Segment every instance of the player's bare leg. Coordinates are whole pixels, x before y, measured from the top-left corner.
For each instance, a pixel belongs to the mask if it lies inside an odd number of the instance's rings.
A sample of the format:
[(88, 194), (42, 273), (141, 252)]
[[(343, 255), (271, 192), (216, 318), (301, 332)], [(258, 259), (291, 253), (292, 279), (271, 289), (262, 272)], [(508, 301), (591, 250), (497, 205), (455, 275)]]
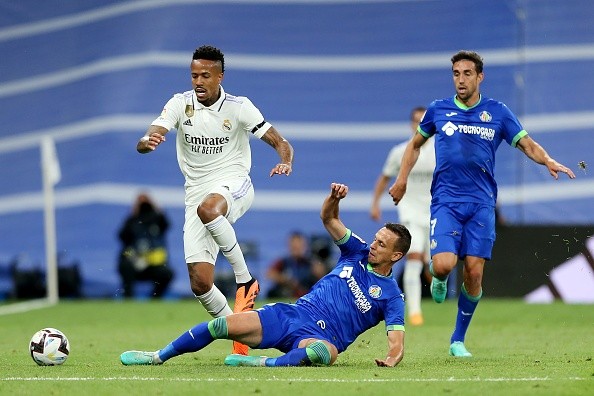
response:
[[(233, 312), (238, 313), (253, 310), (256, 298), (260, 290), (257, 280), (251, 276), (246, 263), (234, 230), (230, 222), (224, 217), (228, 211), (228, 205), (226, 200), (222, 195), (213, 193), (208, 195), (199, 206), (197, 212), (199, 217), (216, 242), (220, 247), (221, 251), (233, 268), (237, 284), (237, 288)], [(248, 346), (235, 341), (233, 343), (233, 353), (237, 354), (248, 355)]]

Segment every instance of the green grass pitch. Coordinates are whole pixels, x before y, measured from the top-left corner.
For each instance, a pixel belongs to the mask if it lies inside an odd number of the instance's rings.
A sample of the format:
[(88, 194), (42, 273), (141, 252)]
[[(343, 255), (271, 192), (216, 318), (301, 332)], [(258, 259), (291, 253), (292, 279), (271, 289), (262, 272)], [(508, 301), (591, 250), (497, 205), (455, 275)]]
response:
[[(208, 319), (205, 310), (195, 300), (163, 301), (65, 301), (56, 306), (20, 313), (0, 315), (0, 394), (13, 395), (229, 395), (237, 396), (254, 395), (383, 395), (594, 395), (594, 305), (529, 305), (517, 300), (484, 299), (480, 303), (467, 336), (466, 345), (475, 357), (468, 359), (456, 359), (448, 356), (448, 346), (456, 311), (456, 301), (448, 301), (440, 305), (424, 299), (425, 324), (420, 327), (407, 326), (404, 359), (396, 368), (375, 367), (374, 358), (386, 356), (387, 343), (382, 323), (364, 334), (330, 367), (262, 368), (236, 368), (223, 366), (223, 359), (231, 351), (231, 340), (218, 340), (202, 351), (173, 359), (161, 366), (124, 367), (119, 361), (119, 353), (131, 349), (156, 350), (195, 324)], [(71, 344), (71, 354), (62, 366), (38, 367), (28, 353), (29, 338), (42, 327), (56, 327), (67, 335)], [(274, 356), (280, 355), (274, 350), (255, 351), (251, 354)]]

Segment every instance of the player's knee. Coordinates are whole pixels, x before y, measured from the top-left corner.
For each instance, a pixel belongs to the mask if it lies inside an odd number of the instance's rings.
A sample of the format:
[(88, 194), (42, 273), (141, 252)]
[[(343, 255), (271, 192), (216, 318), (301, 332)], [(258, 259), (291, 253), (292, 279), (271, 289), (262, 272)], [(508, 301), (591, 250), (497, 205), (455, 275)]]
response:
[(332, 360), (332, 354), (329, 346), (322, 341), (315, 341), (306, 347), (306, 352), (312, 364), (330, 365)]
[(197, 208), (197, 214), (201, 221), (205, 224), (211, 222), (219, 216), (225, 216), (227, 209), (227, 202), (224, 197), (218, 194), (209, 194), (200, 204)]
[(228, 330), (227, 321), (226, 317), (218, 317), (208, 322), (208, 329), (211, 335), (215, 339), (224, 339), (228, 338)]
[(431, 274), (441, 279), (446, 278), (455, 267), (455, 262), (449, 261), (450, 260), (436, 259), (434, 258), (431, 262), (429, 268)]
[(463, 275), (464, 281), (469, 287), (476, 288), (481, 286), (483, 275), (483, 268), (479, 266), (470, 267), (465, 266)]

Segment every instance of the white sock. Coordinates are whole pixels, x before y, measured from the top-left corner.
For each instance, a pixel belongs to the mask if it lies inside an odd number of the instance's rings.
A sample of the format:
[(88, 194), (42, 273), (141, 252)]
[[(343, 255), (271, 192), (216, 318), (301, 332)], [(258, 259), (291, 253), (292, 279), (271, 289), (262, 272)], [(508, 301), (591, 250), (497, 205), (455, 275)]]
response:
[(404, 289), (409, 316), (413, 314), (417, 314), (421, 313), (421, 300), (422, 292), (420, 276), (423, 269), (423, 263), (421, 260), (411, 259), (406, 260), (403, 278)]
[(226, 316), (232, 314), (233, 312), (229, 306), (226, 298), (220, 290), (214, 285), (206, 294), (195, 296), (202, 304), (209, 314), (213, 317), (217, 317)]
[(204, 225), (211, 234), (216, 243), (220, 246), (221, 251), (231, 265), (235, 275), (236, 283), (245, 283), (251, 280), (252, 277), (249, 271), (243, 255), (234, 230), (232, 226), (226, 218), (222, 216), (218, 216), (217, 218)]

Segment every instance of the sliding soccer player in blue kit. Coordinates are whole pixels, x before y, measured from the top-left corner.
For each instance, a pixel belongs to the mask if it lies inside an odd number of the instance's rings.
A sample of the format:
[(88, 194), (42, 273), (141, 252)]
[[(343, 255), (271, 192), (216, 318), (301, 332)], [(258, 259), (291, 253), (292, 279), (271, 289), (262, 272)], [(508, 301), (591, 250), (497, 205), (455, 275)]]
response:
[(348, 186), (332, 182), (329, 194), (322, 205), (320, 216), (326, 229), (340, 249), (341, 255), (335, 268), (314, 285), (311, 291), (292, 304), (283, 303), (269, 304), (254, 311), (238, 313), (201, 323), (184, 333), (160, 350), (154, 352), (128, 351), (121, 354), (120, 359), (124, 365), (155, 365), (182, 354), (201, 350), (216, 339), (231, 339), (258, 349), (275, 348), (286, 354), (276, 357), (249, 356), (234, 354), (227, 356), (224, 363), (231, 366), (272, 366), (329, 365), (334, 363), (339, 353), (343, 352), (361, 334), (384, 320), (388, 342), (388, 351), (384, 359), (374, 359), (377, 366), (392, 367), (402, 361), (404, 350), (404, 298), (392, 274), (392, 268), (396, 262), (406, 255), (411, 243), (411, 236), (408, 230), (400, 224), (388, 223), (376, 232), (373, 242), (369, 245), (344, 225), (339, 217), (339, 202), (348, 194)]
[(449, 354), (458, 357), (472, 357), (464, 343), (467, 330), (477, 305), (482, 295), (482, 280), (485, 261), (490, 259), (495, 237), (495, 206), (497, 198), (497, 187), (494, 175), (495, 153), (501, 142), (505, 140), (510, 146), (519, 148), (527, 157), (539, 164), (546, 166), (552, 177), (558, 179), (558, 171), (566, 174), (572, 179), (576, 177), (571, 170), (551, 158), (545, 150), (529, 136), (513, 113), (502, 103), (481, 95), (479, 87), (484, 78), (482, 58), (475, 51), (460, 51), (451, 58), (453, 78), (456, 93), (454, 97), (434, 101), (428, 108), (415, 134), (410, 140), (403, 156), (400, 171), (389, 191), (395, 204), (399, 203), (406, 191), (408, 177), (417, 160), (421, 146), (431, 137), (435, 137), (436, 168), (433, 174), (430, 229), (430, 241), (431, 257), (430, 271), (432, 275), (431, 292), (433, 299), (440, 304), (446, 298), (448, 274), (455, 268), (459, 258), (464, 261), (463, 280), (458, 301), (458, 310), (455, 328), (450, 340)]

